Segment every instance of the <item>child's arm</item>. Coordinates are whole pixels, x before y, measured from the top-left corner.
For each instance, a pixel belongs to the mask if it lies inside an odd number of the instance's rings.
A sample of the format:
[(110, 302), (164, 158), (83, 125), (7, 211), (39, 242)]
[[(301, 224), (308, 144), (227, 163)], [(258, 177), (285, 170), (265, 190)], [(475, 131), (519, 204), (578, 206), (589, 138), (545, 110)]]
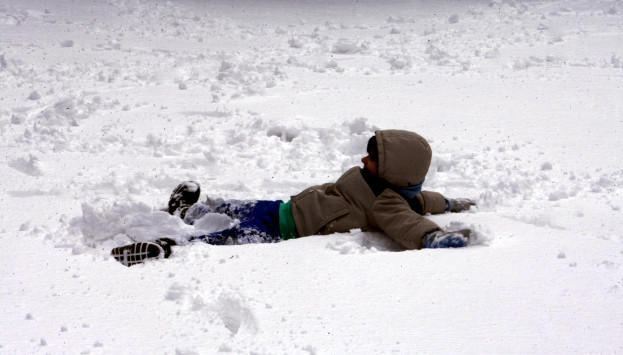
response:
[(386, 189), (376, 199), (369, 212), (376, 226), (382, 230), (387, 236), (407, 249), (420, 249), (424, 247), (424, 243), (423, 238), (430, 232), (441, 230), (441, 228), (433, 222), (423, 217), (411, 208), (407, 201), (398, 194), (390, 189)]
[(471, 206), (475, 206), (476, 205), (475, 201), (466, 198), (448, 199), (439, 193), (431, 191), (423, 191), (415, 197), (417, 197), (422, 207), (422, 214), (424, 215), (428, 213), (435, 214), (441, 214), (447, 212), (457, 213), (469, 210)]
[(448, 205), (447, 201), (443, 195), (437, 192), (429, 191), (423, 191), (415, 197), (419, 200), (422, 210), (422, 216), (428, 213), (435, 214), (441, 214), (446, 212)]

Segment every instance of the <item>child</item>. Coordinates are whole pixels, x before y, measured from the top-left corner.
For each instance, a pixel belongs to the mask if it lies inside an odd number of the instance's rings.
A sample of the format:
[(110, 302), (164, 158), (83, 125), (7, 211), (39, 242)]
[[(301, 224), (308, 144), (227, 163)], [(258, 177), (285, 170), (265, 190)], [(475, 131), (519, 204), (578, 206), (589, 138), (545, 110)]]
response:
[[(362, 160), (364, 168), (352, 167), (335, 182), (311, 187), (291, 198), (289, 202), (275, 201), (216, 201), (209, 199), (204, 203), (197, 203), (200, 193), (199, 183), (190, 181), (180, 184), (171, 195), (167, 211), (173, 215), (179, 215), (186, 223), (191, 224), (208, 213), (222, 213), (240, 221), (235, 227), (204, 235), (185, 237), (188, 243), (198, 241), (216, 245), (258, 243), (270, 243), (306, 236), (348, 232), (353, 229), (381, 231), (393, 240), (408, 250), (425, 248), (462, 247), (469, 243), (471, 231), (467, 229), (447, 232), (422, 215), (465, 211), (475, 204), (472, 200), (466, 199), (449, 200), (437, 192), (422, 191), (422, 186), (432, 158), (432, 151), (427, 141), (417, 133), (401, 130), (380, 130), (368, 141), (367, 154)], [(171, 253), (171, 246), (180, 243), (168, 238), (162, 238), (151, 242), (137, 243), (112, 249), (112, 254), (115, 259), (128, 266), (143, 262), (146, 258), (167, 258)]]

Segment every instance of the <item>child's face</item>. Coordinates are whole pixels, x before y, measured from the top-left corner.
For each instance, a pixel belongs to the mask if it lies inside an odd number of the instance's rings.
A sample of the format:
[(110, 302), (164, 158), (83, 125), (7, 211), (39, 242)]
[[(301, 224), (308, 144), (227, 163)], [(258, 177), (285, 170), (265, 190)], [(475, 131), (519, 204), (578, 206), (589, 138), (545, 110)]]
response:
[(368, 170), (369, 173), (374, 176), (378, 176), (378, 163), (375, 161), (371, 159), (369, 155), (365, 156), (361, 160), (364, 165), (364, 169)]

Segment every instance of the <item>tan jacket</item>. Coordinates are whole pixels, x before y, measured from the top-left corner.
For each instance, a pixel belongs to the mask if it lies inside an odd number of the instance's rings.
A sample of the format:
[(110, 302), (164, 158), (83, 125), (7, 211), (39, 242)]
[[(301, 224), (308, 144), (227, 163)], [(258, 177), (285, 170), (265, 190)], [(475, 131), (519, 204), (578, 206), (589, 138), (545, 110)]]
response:
[[(341, 176), (337, 182), (311, 187), (291, 198), (293, 214), (297, 230), (300, 236), (346, 232), (352, 229), (373, 230), (380, 230), (407, 249), (419, 249), (423, 247), (423, 237), (428, 233), (440, 229), (436, 224), (413, 211), (408, 203), (402, 196), (390, 189), (384, 190), (380, 195), (376, 196), (361, 174), (361, 168), (353, 167)], [(397, 130), (376, 131), (379, 154), (379, 176), (394, 185), (401, 187), (418, 184), (423, 181), (431, 161), (432, 153), (430, 147), (424, 138), (412, 132)], [(417, 197), (424, 213), (444, 213), (446, 206), (445, 199), (441, 194), (429, 191), (422, 191)]]

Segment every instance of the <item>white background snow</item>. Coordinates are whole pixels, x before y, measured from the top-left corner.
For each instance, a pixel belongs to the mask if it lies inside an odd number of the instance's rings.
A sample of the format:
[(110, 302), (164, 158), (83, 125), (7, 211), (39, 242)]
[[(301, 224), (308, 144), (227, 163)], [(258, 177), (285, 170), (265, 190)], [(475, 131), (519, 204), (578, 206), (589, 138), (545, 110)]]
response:
[[(623, 3), (619, 1), (261, 1), (0, 0), (0, 353), (105, 354), (117, 353), (190, 354), (219, 353), (445, 353), (449, 352), (610, 353), (623, 352)], [(357, 231), (264, 245), (177, 247), (170, 259), (127, 268), (110, 258), (110, 248), (127, 242), (198, 232), (160, 210), (179, 181), (191, 179), (202, 183), (202, 198), (287, 199), (309, 185), (333, 181), (361, 159), (368, 138), (380, 127), (414, 130), (429, 139), (435, 156), (424, 187), (449, 196), (476, 198), (479, 206), (468, 213), (430, 217), (444, 228), (471, 226), (479, 236), (478, 244), (462, 249), (400, 252), (380, 234)], [(197, 226), (208, 230), (228, 222), (216, 219)]]

